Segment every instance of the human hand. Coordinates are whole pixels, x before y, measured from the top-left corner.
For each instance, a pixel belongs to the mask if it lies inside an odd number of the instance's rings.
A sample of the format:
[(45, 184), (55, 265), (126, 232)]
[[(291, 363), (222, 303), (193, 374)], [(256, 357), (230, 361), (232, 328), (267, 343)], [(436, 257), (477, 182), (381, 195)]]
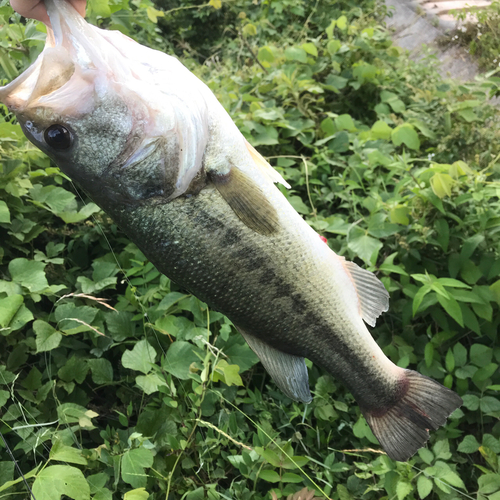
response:
[[(11, 7), (22, 16), (38, 20), (50, 26), (50, 23), (46, 8), (43, 0), (10, 0)], [(85, 15), (86, 0), (68, 0), (75, 9), (83, 16)]]

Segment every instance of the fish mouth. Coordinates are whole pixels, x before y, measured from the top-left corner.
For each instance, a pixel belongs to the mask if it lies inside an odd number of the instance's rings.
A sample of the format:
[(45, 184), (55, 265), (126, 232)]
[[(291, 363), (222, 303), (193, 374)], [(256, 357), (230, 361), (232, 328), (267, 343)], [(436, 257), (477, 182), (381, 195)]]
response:
[(17, 113), (36, 107), (52, 108), (70, 115), (85, 113), (88, 109), (88, 101), (96, 86), (96, 79), (108, 61), (102, 54), (97, 52), (96, 47), (102, 46), (102, 36), (97, 28), (85, 22), (82, 16), (65, 0), (45, 0), (51, 26), (47, 26), (47, 36), (44, 49), (35, 62), (23, 73), (7, 85), (0, 88), (0, 102), (4, 103), (11, 110)]

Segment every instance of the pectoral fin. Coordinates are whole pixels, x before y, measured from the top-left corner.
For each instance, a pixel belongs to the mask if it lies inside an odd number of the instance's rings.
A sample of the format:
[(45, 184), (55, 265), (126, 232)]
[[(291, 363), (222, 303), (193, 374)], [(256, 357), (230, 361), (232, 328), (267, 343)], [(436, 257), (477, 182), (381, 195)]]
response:
[(209, 177), (216, 187), (219, 192), (235, 213), (246, 226), (258, 233), (265, 235), (270, 235), (276, 232), (279, 227), (279, 221), (277, 212), (259, 187), (250, 177), (240, 170), (233, 167), (227, 174), (209, 173)]
[(307, 369), (304, 358), (284, 353), (270, 346), (254, 336), (249, 334), (238, 328), (238, 330), (258, 357), (266, 370), (283, 393), (295, 401), (300, 401), (306, 403), (310, 403), (312, 399), (309, 388), (308, 375)]

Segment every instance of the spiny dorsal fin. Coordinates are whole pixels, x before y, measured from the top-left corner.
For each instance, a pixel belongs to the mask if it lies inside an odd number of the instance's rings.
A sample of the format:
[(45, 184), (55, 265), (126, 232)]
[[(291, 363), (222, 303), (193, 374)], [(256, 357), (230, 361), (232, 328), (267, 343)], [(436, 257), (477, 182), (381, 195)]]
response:
[(376, 319), (384, 312), (388, 310), (389, 306), (389, 294), (380, 280), (372, 273), (359, 267), (359, 266), (352, 262), (345, 261), (344, 265), (350, 276), (354, 284), (360, 301), (361, 315), (364, 321), (371, 326), (374, 327), (376, 323)]
[(244, 224), (256, 232), (267, 236), (272, 234), (278, 230), (279, 226), (279, 221), (277, 212), (256, 183), (249, 177), (239, 169), (234, 167), (226, 174), (219, 174), (212, 172), (208, 175), (221, 195)]
[(262, 156), (252, 145), (245, 140), (245, 144), (250, 154), (256, 165), (262, 173), (268, 177), (273, 183), (280, 183), (288, 189), (292, 188), (283, 178)]
[(283, 393), (295, 401), (300, 401), (306, 403), (310, 403), (312, 399), (309, 387), (309, 381), (308, 373), (304, 358), (284, 353), (270, 346), (254, 336), (245, 332), (241, 328), (237, 327), (238, 330), (258, 357), (266, 370)]

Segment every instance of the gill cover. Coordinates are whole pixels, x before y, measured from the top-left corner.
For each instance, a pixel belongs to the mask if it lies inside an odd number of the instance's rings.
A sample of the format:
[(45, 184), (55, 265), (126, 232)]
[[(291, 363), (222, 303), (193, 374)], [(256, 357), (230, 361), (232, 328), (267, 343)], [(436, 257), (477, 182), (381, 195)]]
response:
[(169, 198), (174, 198), (182, 194), (202, 167), (202, 161), (208, 138), (209, 117), (208, 103), (215, 99), (210, 90), (175, 58), (140, 45), (119, 32), (102, 30), (86, 22), (66, 0), (45, 0), (52, 27), (48, 27), (45, 48), (33, 65), (11, 83), (0, 89), (0, 101), (7, 105), (16, 115), (29, 119), (31, 110), (46, 111), (45, 115), (63, 118), (77, 119), (92, 111), (99, 102), (111, 95), (119, 96), (127, 106), (134, 117), (135, 127), (142, 137), (128, 159), (132, 162), (160, 138), (171, 139), (176, 142), (178, 154), (176, 178), (170, 180), (175, 187)]

